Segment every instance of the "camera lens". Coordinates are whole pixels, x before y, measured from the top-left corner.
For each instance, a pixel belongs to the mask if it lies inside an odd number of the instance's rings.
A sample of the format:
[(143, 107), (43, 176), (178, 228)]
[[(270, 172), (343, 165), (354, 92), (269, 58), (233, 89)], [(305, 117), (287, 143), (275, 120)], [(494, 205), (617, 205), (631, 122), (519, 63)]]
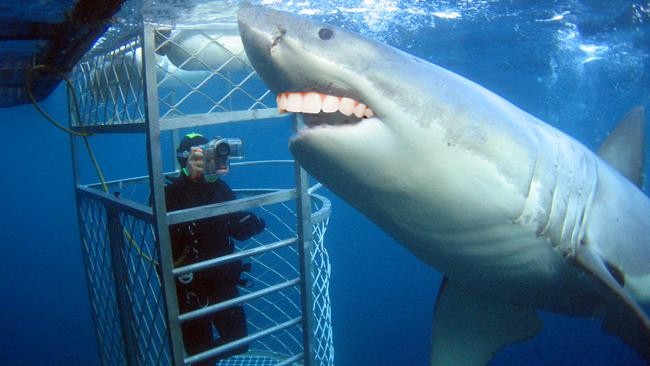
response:
[(219, 156), (226, 156), (230, 154), (230, 148), (227, 142), (220, 142), (216, 147), (216, 154)]

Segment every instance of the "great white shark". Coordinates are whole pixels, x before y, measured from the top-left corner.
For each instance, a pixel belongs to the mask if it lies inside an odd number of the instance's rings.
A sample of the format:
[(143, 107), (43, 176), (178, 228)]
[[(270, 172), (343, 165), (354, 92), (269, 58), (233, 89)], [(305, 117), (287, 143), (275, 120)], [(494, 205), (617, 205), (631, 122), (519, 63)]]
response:
[(642, 307), (650, 305), (650, 201), (639, 187), (642, 182), (644, 125), (642, 107), (629, 114), (596, 155), (576, 140), (475, 83), (445, 69), (391, 47), (337, 27), (264, 7), (249, 7), (238, 12), (240, 34), (250, 62), (273, 93), (277, 93), (279, 110), (303, 113), (306, 123), (290, 141), (290, 152), (307, 171), (429, 265), (445, 275), (435, 306), (431, 365), (484, 365), (503, 346), (534, 336), (542, 328), (537, 309), (575, 316), (603, 318), (603, 328), (619, 336), (650, 361), (650, 320)]

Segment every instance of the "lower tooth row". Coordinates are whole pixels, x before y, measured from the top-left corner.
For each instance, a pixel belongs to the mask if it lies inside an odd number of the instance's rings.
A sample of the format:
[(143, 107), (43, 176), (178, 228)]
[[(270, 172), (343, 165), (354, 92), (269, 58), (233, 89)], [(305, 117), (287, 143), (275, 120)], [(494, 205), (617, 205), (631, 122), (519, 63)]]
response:
[(374, 112), (364, 104), (358, 102), (353, 99), (344, 97), (339, 97), (311, 92), (306, 93), (282, 93), (278, 95), (276, 99), (278, 107), (280, 113), (288, 112), (294, 112), (316, 114), (321, 112), (330, 113), (338, 111), (347, 116), (354, 115), (359, 118), (370, 118), (374, 116)]

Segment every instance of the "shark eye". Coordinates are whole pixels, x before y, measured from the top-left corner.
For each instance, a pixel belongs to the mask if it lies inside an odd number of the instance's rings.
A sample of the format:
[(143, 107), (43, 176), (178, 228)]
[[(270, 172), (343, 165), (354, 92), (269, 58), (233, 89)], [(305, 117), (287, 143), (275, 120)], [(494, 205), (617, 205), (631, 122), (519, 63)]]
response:
[(328, 40), (332, 38), (333, 34), (333, 32), (331, 29), (325, 28), (321, 28), (318, 33), (321, 40)]

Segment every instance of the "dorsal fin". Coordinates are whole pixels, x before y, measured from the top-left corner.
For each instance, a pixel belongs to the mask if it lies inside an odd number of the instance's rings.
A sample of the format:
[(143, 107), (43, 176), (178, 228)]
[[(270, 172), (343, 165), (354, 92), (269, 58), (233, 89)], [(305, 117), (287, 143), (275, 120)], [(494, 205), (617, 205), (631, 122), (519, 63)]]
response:
[(598, 151), (598, 155), (609, 164), (625, 176), (641, 189), (643, 182), (644, 158), (645, 126), (645, 116), (644, 107), (638, 106), (630, 111), (619, 123), (602, 145)]

